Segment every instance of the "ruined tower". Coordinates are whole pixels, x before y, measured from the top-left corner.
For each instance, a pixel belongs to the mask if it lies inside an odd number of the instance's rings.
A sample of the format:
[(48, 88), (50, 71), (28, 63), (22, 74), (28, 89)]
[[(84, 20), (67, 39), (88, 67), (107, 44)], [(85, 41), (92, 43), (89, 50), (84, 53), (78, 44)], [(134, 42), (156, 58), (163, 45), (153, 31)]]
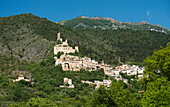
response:
[(64, 41), (62, 45), (67, 46), (68, 46), (67, 40), (66, 38), (65, 43)]
[(75, 51), (78, 52), (79, 52), (78, 46), (75, 46)]
[(60, 40), (60, 31), (57, 35), (57, 41)]
[(57, 41), (61, 41), (62, 43), (62, 38), (60, 38), (60, 31), (57, 35)]
[(102, 65), (106, 65), (104, 63), (104, 60), (102, 60)]

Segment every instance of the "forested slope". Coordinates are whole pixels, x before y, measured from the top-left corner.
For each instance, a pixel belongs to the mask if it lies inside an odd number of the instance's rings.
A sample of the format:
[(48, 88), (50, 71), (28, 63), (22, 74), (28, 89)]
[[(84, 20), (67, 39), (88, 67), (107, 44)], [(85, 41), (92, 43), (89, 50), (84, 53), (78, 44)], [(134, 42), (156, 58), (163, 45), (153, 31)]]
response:
[(128, 29), (110, 30), (103, 30), (81, 29), (77, 29), (68, 27), (48, 21), (46, 18), (41, 18), (37, 16), (30, 14), (23, 14), (19, 15), (6, 17), (1, 17), (0, 20), (0, 53), (13, 56), (19, 59), (24, 60), (31, 62), (39, 62), (48, 56), (53, 54), (53, 47), (56, 41), (58, 31), (61, 32), (61, 36), (64, 40), (68, 39), (69, 44), (72, 46), (78, 45), (80, 50), (80, 54), (90, 57), (99, 61), (103, 60), (107, 63), (113, 64), (117, 64), (119, 59), (122, 62), (128, 61), (133, 62), (142, 62), (144, 58), (152, 54), (153, 50), (158, 49), (162, 46), (164, 47), (170, 39), (170, 35), (162, 33), (157, 32), (145, 31), (137, 31)]
[[(80, 49), (80, 55), (84, 55), (100, 61), (103, 59), (106, 63), (117, 64), (119, 59), (122, 62), (130, 61), (131, 62), (142, 62), (145, 57), (151, 55), (155, 49), (159, 49), (161, 45), (164, 47), (170, 40), (170, 35), (162, 33), (146, 31), (137, 31), (128, 29), (110, 30), (76, 29), (64, 26), (48, 21), (47, 19), (38, 17), (31, 14), (23, 14), (14, 16), (0, 18), (0, 90), (0, 106), (9, 106), (14, 107), (19, 106), (24, 107), (33, 105), (38, 106), (61, 106), (65, 107), (95, 106), (99, 105), (102, 106), (128, 106), (133, 107), (145, 105), (145, 106), (154, 104), (150, 99), (152, 99), (157, 106), (164, 105), (168, 105), (169, 103), (168, 97), (162, 96), (161, 100), (156, 98), (162, 93), (164, 95), (168, 95), (167, 85), (170, 79), (166, 80), (169, 74), (169, 45), (162, 51), (154, 52), (155, 56), (149, 57), (144, 62), (149, 65), (146, 74), (151, 72), (154, 64), (154, 72), (160, 69), (160, 77), (165, 78), (160, 82), (163, 78), (159, 78), (159, 82), (149, 80), (157, 80), (154, 78), (149, 78), (141, 83), (146, 90), (147, 93), (142, 98), (142, 94), (137, 91), (143, 89), (137, 83), (137, 78), (133, 77), (134, 80), (129, 79), (128, 84), (124, 83), (121, 81), (116, 82), (113, 77), (105, 75), (103, 70), (93, 71), (91, 72), (83, 70), (78, 72), (62, 71), (61, 66), (54, 66), (54, 62), (53, 47), (56, 42), (56, 37), (58, 32), (61, 32), (61, 36), (64, 40), (68, 39), (69, 44), (72, 46), (78, 45)], [(93, 90), (95, 86), (81, 83), (81, 80), (87, 80), (91, 81), (98, 80), (102, 81), (104, 79), (108, 79), (113, 80), (112, 86), (110, 87), (110, 91), (102, 87), (97, 91)], [(64, 84), (62, 79), (65, 77), (72, 79), (75, 87), (74, 89), (60, 88), (59, 86)], [(27, 81), (13, 82), (9, 79), (16, 79), (20, 73), (26, 77), (24, 78), (33, 79), (33, 84)], [(153, 82), (154, 82), (164, 89), (161, 89), (155, 85), (156, 93), (159, 91), (155, 98), (153, 98)], [(156, 65), (161, 63), (161, 66)], [(160, 103), (155, 103), (156, 100)], [(156, 61), (160, 63), (155, 63)]]

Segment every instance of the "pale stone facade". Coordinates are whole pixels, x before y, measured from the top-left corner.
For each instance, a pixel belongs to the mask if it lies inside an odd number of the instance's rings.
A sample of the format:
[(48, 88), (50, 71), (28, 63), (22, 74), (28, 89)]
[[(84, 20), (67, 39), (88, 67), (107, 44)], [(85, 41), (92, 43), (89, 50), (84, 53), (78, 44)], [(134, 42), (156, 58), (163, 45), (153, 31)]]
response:
[(102, 81), (95, 80), (94, 82), (90, 81), (85, 81), (83, 80), (80, 82), (84, 83), (88, 83), (86, 84), (93, 85), (91, 84), (96, 85), (95, 87), (95, 89), (97, 89), (102, 85), (103, 85), (107, 88), (111, 86), (112, 82), (111, 80), (107, 80), (105, 79)]
[(68, 82), (68, 78), (64, 78), (64, 83), (67, 84)]
[(58, 33), (57, 40), (58, 41), (62, 42), (60, 43), (62, 44), (58, 44), (54, 46), (54, 54), (57, 54), (58, 52), (71, 53), (79, 52), (78, 46), (75, 46), (75, 49), (74, 49), (68, 45), (67, 40), (67, 38), (64, 43), (62, 40), (62, 38), (60, 38), (60, 33)]
[(64, 55), (61, 55), (59, 59), (56, 57), (53, 58), (56, 60), (55, 64), (56, 66), (60, 64), (61, 64), (63, 71), (80, 71), (80, 69), (84, 69), (89, 71), (93, 71), (98, 70), (102, 68), (103, 68), (106, 75), (108, 75), (110, 71), (111, 67), (110, 65), (104, 64), (104, 60), (103, 63), (99, 64), (97, 61), (93, 60), (90, 59), (92, 58), (84, 57), (80, 57), (71, 55), (67, 55), (63, 54)]
[(56, 66), (60, 64), (61, 64), (63, 70), (66, 71), (80, 71), (80, 69), (84, 69), (89, 71), (93, 71), (98, 70), (102, 68), (103, 68), (106, 75), (110, 75), (109, 74), (111, 67), (110, 65), (104, 64), (104, 60), (100, 65), (97, 61), (90, 59), (92, 58), (84, 57), (80, 57), (71, 55), (67, 55), (67, 53), (75, 53), (76, 51), (79, 52), (78, 46), (75, 46), (75, 49), (74, 49), (68, 45), (67, 41), (67, 39), (64, 43), (60, 37), (60, 33), (58, 33), (57, 40), (60, 41), (61, 44), (58, 44), (54, 46), (54, 54), (57, 54), (59, 52), (63, 52), (64, 54), (59, 57), (61, 58), (54, 57), (55, 61), (56, 59), (55, 66)]
[(119, 74), (120, 72), (128, 75), (137, 75), (137, 73), (139, 78), (143, 78), (143, 75), (144, 67), (140, 67), (135, 65), (130, 66), (132, 65), (123, 64), (125, 65), (118, 66), (113, 70), (111, 70), (111, 76), (117, 76), (115, 77), (121, 76)]
[(18, 79), (13, 80), (13, 82), (17, 82), (22, 80), (29, 81), (29, 79), (24, 79), (24, 76), (23, 75), (19, 75), (18, 78)]
[(68, 79), (68, 83), (71, 87), (72, 83), (72, 79)]
[[(74, 85), (72, 83), (72, 79), (66, 78), (64, 78), (64, 84), (66, 85), (60, 85), (60, 87), (65, 88), (74, 88)], [(69, 86), (66, 86), (67, 83)]]

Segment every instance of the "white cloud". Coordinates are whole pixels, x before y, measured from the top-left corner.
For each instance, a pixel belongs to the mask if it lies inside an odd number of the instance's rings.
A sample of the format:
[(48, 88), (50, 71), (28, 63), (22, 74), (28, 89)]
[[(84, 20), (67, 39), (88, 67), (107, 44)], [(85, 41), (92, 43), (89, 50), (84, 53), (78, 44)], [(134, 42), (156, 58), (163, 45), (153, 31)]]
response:
[(151, 15), (150, 14), (149, 9), (147, 12), (147, 16)]
[(147, 16), (147, 20), (150, 21), (151, 21), (152, 17), (150, 14), (150, 13), (149, 9), (146, 14)]

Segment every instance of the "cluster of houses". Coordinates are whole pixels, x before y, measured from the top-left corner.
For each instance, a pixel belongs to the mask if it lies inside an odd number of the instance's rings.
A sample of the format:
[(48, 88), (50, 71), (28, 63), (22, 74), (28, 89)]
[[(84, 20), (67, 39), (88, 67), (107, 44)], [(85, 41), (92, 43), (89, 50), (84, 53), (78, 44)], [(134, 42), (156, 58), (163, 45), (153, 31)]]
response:
[[(103, 63), (98, 63), (97, 61), (90, 59), (92, 58), (84, 57), (75, 56), (68, 53), (72, 53), (79, 52), (79, 50), (78, 46), (75, 46), (75, 49), (74, 49), (68, 45), (67, 40), (64, 43), (61, 37), (60, 39), (60, 33), (58, 33), (57, 37), (57, 41), (60, 43), (54, 46), (54, 53), (55, 55), (59, 53), (59, 52), (63, 52), (64, 54), (59, 57), (60, 58), (54, 57), (55, 61), (55, 66), (59, 65), (59, 63), (62, 67), (63, 71), (81, 71), (79, 70), (84, 69), (89, 71), (93, 71), (98, 70), (102, 68), (104, 71), (105, 75), (114, 76), (116, 80), (121, 80), (127, 83), (128, 80), (126, 79), (121, 78), (120, 72), (129, 75), (136, 75), (140, 78), (143, 78), (143, 75), (144, 67), (140, 67), (135, 65), (129, 65), (125, 64), (120, 66), (115, 67), (115, 69), (110, 65), (104, 63), (104, 61), (101, 62)], [(90, 84), (95, 84), (96, 86), (96, 88), (100, 86), (99, 84), (106, 84), (104, 83), (108, 80), (103, 80), (103, 82), (96, 81), (93, 83), (89, 81), (81, 81)], [(109, 84), (111, 83), (109, 82), (108, 82)]]
[(107, 88), (111, 86), (112, 81), (110, 80), (108, 80), (104, 79), (103, 81), (99, 81), (95, 80), (94, 82), (90, 81), (85, 81), (83, 80), (80, 82), (85, 83), (91, 85), (95, 85), (95, 89), (97, 90), (101, 85), (103, 85)]
[(140, 67), (136, 65), (131, 65), (133, 66), (125, 64), (120, 66), (115, 67), (115, 69), (111, 70), (110, 74), (109, 75), (111, 76), (120, 77), (120, 72), (128, 75), (136, 75), (140, 78), (143, 78), (143, 75), (144, 67)]
[[(54, 46), (54, 53), (55, 55), (59, 53), (59, 52), (63, 52), (64, 54), (59, 57), (60, 58), (54, 57), (55, 61), (55, 66), (59, 65), (59, 63), (62, 67), (63, 71), (79, 71), (82, 69), (88, 70), (89, 71), (93, 71), (101, 69), (105, 70), (104, 71), (105, 75), (114, 76), (116, 80), (121, 80), (126, 83), (128, 83), (128, 79), (122, 78), (120, 74), (120, 72), (128, 75), (135, 75), (139, 77), (137, 78), (143, 78), (143, 75), (144, 67), (140, 67), (135, 65), (128, 65), (126, 64), (118, 66), (113, 69), (114, 68), (110, 65), (104, 63), (104, 61), (101, 62), (103, 63), (98, 63), (98, 62), (87, 57), (80, 57), (69, 54), (70, 53), (80, 52), (79, 51), (78, 45), (77, 47), (76, 45), (74, 49), (68, 45), (67, 40), (63, 42), (62, 38), (60, 38), (60, 33), (58, 33), (57, 40), (60, 43)], [(111, 80), (107, 80), (105, 79), (102, 81), (95, 80), (94, 82), (90, 81), (85, 81), (83, 80), (80, 82), (95, 86), (95, 89), (97, 89), (102, 85), (103, 85), (107, 88), (111, 86), (112, 82)], [(64, 78), (64, 85), (60, 85), (60, 87), (65, 88), (74, 88), (74, 86), (72, 83), (72, 79), (66, 78)], [(19, 75), (17, 79), (11, 81), (15, 82), (23, 80), (28, 81), (30, 81), (32, 85), (33, 83), (32, 79), (25, 79), (23, 75)]]
[[(64, 41), (64, 43), (61, 37), (60, 39), (60, 33), (58, 33), (57, 37), (58, 45), (57, 43), (54, 47), (54, 53), (56, 56), (59, 52), (63, 52), (64, 54), (59, 57), (60, 58), (54, 57), (55, 61), (55, 66), (59, 65), (59, 63), (62, 67), (63, 71), (79, 71), (82, 69), (88, 70), (89, 71), (93, 71), (101, 69), (105, 70), (104, 71), (105, 75), (114, 76), (116, 80), (121, 80), (125, 82), (126, 84), (128, 81), (128, 80), (121, 77), (120, 72), (129, 75), (137, 75), (139, 79), (140, 78), (143, 78), (143, 75), (144, 67), (140, 67), (135, 65), (131, 66), (126, 64), (115, 67), (115, 69), (110, 65), (104, 63), (104, 61), (101, 62), (103, 63), (98, 63), (98, 62), (87, 57), (83, 57), (75, 56), (68, 53), (74, 53), (79, 52), (79, 48), (76, 45), (74, 49), (68, 45), (67, 40)], [(97, 89), (102, 85), (107, 86), (105, 87), (110, 87), (112, 81), (110, 80), (97, 81), (97, 80), (93, 82), (89, 81), (85, 81), (83, 80), (80, 82), (85, 83), (86, 83), (90, 85), (92, 84), (96, 86), (95, 89)], [(68, 78), (64, 78), (64, 85), (62, 85), (59, 87), (74, 88), (74, 85), (72, 84), (72, 80)], [(31, 79), (24, 79), (24, 77), (23, 75), (19, 75), (18, 77), (19, 78), (11, 81), (16, 82), (22, 80), (33, 82)]]
[(166, 34), (166, 31), (164, 30), (157, 30), (153, 28), (149, 29), (148, 30), (152, 31), (161, 32)]
[[(94, 82), (90, 81), (85, 81), (83, 80), (80, 82), (85, 83), (90, 85), (94, 85), (96, 90), (102, 85), (103, 85), (107, 88), (111, 86), (112, 81), (110, 80), (103, 79), (105, 80), (101, 81), (95, 80)], [(65, 76), (64, 81), (64, 85), (60, 85), (61, 88), (74, 88), (74, 85), (72, 83), (72, 79), (66, 78)]]
[(66, 71), (80, 71), (80, 69), (84, 69), (89, 71), (98, 70), (102, 68), (104, 69), (105, 74), (109, 74), (110, 68), (111, 70), (111, 65), (104, 64), (104, 61), (101, 61), (103, 62), (99, 64), (97, 61), (90, 59), (92, 58), (84, 57), (80, 57), (72, 55), (67, 55), (70, 53), (74, 53), (79, 51), (78, 46), (75, 46), (75, 49), (74, 49), (68, 45), (67, 41), (67, 39), (64, 43), (60, 37), (60, 33), (58, 33), (57, 40), (62, 44), (58, 44), (54, 46), (54, 54), (58, 54), (59, 52), (63, 52), (64, 54), (59, 57), (61, 58), (54, 57), (54, 58), (56, 62), (55, 61), (55, 66), (59, 65), (60, 63), (61, 65), (63, 70)]

